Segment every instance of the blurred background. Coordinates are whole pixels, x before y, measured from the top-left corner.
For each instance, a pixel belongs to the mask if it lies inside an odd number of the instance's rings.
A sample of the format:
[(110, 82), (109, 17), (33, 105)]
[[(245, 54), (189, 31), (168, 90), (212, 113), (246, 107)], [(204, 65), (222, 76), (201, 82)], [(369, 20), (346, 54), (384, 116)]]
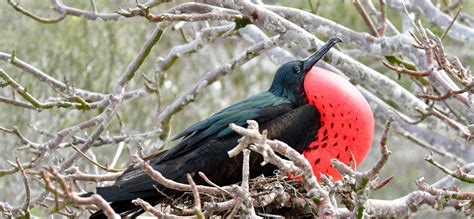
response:
[[(155, 24), (149, 22), (142, 18), (123, 19), (118, 22), (93, 21), (71, 16), (56, 24), (45, 24), (39, 23), (17, 12), (3, 0), (0, 4), (0, 51), (7, 53), (15, 52), (16, 56), (55, 78), (78, 88), (109, 94), (113, 86), (152, 31)], [(236, 71), (211, 85), (192, 103), (172, 118), (171, 125), (171, 137), (188, 126), (209, 116), (218, 110), (239, 100), (268, 89), (277, 66), (264, 54), (239, 67)], [(237, 37), (225, 37), (208, 44), (198, 52), (179, 58), (168, 71), (161, 91), (163, 104), (165, 106), (184, 93), (205, 73), (225, 63), (251, 45)], [(414, 181), (424, 176), (430, 184), (446, 176), (423, 159), (429, 151), (391, 134), (388, 146), (393, 153), (382, 173), (382, 178), (394, 176), (393, 180), (384, 188), (373, 193), (372, 198), (387, 199), (395, 199), (417, 189)], [(0, 126), (9, 128), (16, 127), (27, 137), (37, 142), (48, 142), (48, 136), (39, 134), (32, 126), (46, 132), (53, 133), (99, 114), (103, 109), (84, 111), (65, 109), (44, 110), (40, 112), (0, 103)], [(267, 4), (278, 4), (310, 11), (311, 7), (316, 8), (318, 14), (359, 32), (367, 32), (367, 28), (361, 17), (350, 0), (334, 0), (308, 1), (288, 1), (262, 1)], [(154, 128), (153, 120), (156, 114), (156, 98), (153, 94), (125, 101), (118, 111), (124, 126), (124, 131), (129, 134), (145, 132)], [(137, 75), (130, 83), (126, 90), (143, 88), (144, 79), (141, 74), (153, 75), (155, 62), (160, 57), (164, 57), (174, 47), (192, 39), (200, 24), (190, 24), (183, 32), (167, 29), (163, 37), (140, 69)], [(39, 100), (43, 100), (55, 95), (54, 90), (40, 81), (5, 62), (0, 62), (0, 66)], [(25, 162), (32, 156), (27, 150), (18, 150), (21, 142), (13, 136), (0, 132), (0, 168), (5, 169), (10, 167), (7, 160), (14, 161), (16, 156)], [(0, 177), (0, 200), (15, 205), (22, 203), (24, 196), (24, 191), (19, 174)], [(472, 47), (447, 40), (445, 44), (449, 54), (457, 55), (465, 65), (474, 66)], [(21, 0), (21, 5), (43, 17), (54, 17), (58, 14), (52, 10), (49, 1)], [(135, 1), (96, 1), (97, 11), (111, 13), (120, 8), (135, 7)], [(95, 156), (99, 162), (105, 164), (110, 163), (117, 146), (112, 144), (93, 148), (91, 156)], [(381, 64), (381, 58), (362, 56), (356, 59), (390, 77), (396, 79), (396, 75)], [(371, 166), (380, 156), (378, 144), (380, 133), (378, 132), (371, 151), (361, 169)], [(64, 148), (48, 153), (43, 163), (57, 163), (64, 155), (72, 152), (70, 148)], [(127, 148), (120, 158), (117, 168), (124, 168), (129, 157), (136, 151), (136, 143), (131, 142), (126, 144)], [(64, 0), (65, 4), (73, 7), (90, 10), (90, 1)], [(398, 13), (387, 7), (387, 15), (398, 28), (402, 26)], [(112, 135), (118, 135), (121, 129), (118, 120), (114, 119), (107, 132)], [(474, 1), (465, 1), (463, 12), (474, 15)], [(164, 143), (156, 137), (142, 144), (146, 147), (155, 147)], [(80, 163), (82, 170), (92, 172), (97, 171), (83, 159)], [(426, 21), (422, 21), (425, 26), (438, 33), (444, 32)], [(0, 90), (1, 96), (11, 96), (13, 90), (5, 88)], [(451, 168), (456, 166), (451, 160), (437, 159)], [(153, 10), (160, 11), (169, 8), (172, 4), (163, 4)], [(36, 188), (32, 194), (38, 194), (40, 187), (38, 182), (32, 181)], [(423, 213), (417, 215), (418, 219), (438, 214)], [(404, 77), (400, 83), (410, 89), (409, 81)], [(38, 216), (45, 216), (44, 212), (38, 209), (33, 212)], [(96, 183), (88, 183), (88, 189), (93, 190)], [(461, 186), (464, 190), (473, 191), (473, 187)], [(455, 217), (455, 215), (444, 215), (444, 217)], [(382, 127), (375, 127), (379, 132)], [(78, 135), (84, 137), (87, 133)]]

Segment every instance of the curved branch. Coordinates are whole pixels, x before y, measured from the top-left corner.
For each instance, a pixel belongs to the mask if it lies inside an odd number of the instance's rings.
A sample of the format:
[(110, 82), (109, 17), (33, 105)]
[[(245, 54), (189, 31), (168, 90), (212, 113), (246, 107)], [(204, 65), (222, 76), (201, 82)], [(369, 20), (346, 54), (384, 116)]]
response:
[(99, 13), (92, 11), (88, 11), (70, 7), (65, 5), (62, 1), (63, 0), (51, 0), (51, 3), (54, 10), (61, 14), (70, 15), (72, 16), (83, 17), (89, 20), (95, 20), (99, 19), (105, 21), (115, 21), (119, 20), (122, 16), (118, 14), (114, 13)]
[(58, 16), (54, 18), (44, 18), (36, 15), (19, 5), (19, 3), (12, 0), (8, 0), (7, 2), (18, 12), (37, 21), (41, 23), (50, 24), (56, 23), (62, 21), (66, 17), (66, 13), (62, 13)]

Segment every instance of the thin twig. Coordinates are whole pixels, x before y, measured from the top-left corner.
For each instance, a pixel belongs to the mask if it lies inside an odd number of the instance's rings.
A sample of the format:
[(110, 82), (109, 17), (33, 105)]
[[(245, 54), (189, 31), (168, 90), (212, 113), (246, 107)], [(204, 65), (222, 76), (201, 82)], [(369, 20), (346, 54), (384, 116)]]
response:
[(0, 77), (4, 80), (12, 87), (27, 101), (37, 108), (42, 109), (50, 109), (54, 107), (61, 108), (74, 108), (80, 110), (89, 110), (90, 108), (89, 104), (80, 97), (76, 95), (76, 99), (80, 100), (76, 102), (63, 101), (47, 102), (44, 103), (39, 101), (35, 98), (23, 87), (18, 83), (9, 75), (2, 69), (0, 69)]
[(432, 154), (429, 154), (425, 159), (426, 161), (439, 169), (443, 172), (451, 176), (464, 182), (470, 183), (474, 183), (474, 175), (469, 174), (465, 173), (458, 167), (456, 171), (453, 171), (444, 166), (436, 161), (433, 157)]
[(233, 197), (233, 194), (226, 190), (220, 186), (219, 186), (213, 182), (202, 172), (198, 172), (198, 173), (203, 180), (210, 185), (217, 188), (223, 192), (224, 193), (232, 197)]
[(427, 149), (432, 152), (437, 154), (451, 159), (458, 163), (463, 164), (467, 163), (463, 159), (456, 155), (442, 148), (436, 147), (438, 146), (431, 145), (417, 138), (408, 132), (403, 132), (402, 135), (409, 140), (422, 147)]
[(152, 205), (145, 201), (139, 198), (132, 200), (132, 203), (139, 206), (143, 208), (143, 210), (150, 213), (154, 216), (158, 218), (190, 218), (188, 217), (179, 217), (172, 215), (166, 214), (153, 207)]
[[(140, 158), (138, 156), (134, 155), (132, 159), (138, 166), (142, 168), (144, 172), (150, 176), (154, 181), (158, 182), (165, 187), (180, 191), (191, 191), (191, 186), (187, 184), (179, 183), (169, 179), (165, 178), (160, 172), (156, 171), (152, 168), (148, 162), (144, 161)], [(224, 193), (220, 189), (212, 187), (207, 186), (197, 185), (196, 187), (199, 192), (211, 194), (220, 194)], [(231, 189), (228, 187), (222, 187), (223, 189), (227, 190)]]
[[(78, 194), (72, 190), (72, 189), (66, 182), (58, 173), (57, 170), (49, 167), (47, 169), (41, 172), (41, 176), (45, 184), (46, 189), (52, 192), (56, 195), (64, 198), (76, 204), (81, 205), (89, 205), (94, 204), (104, 211), (104, 213), (108, 218), (112, 218), (116, 219), (121, 218), (115, 212), (111, 206), (99, 195), (95, 194), (91, 196), (87, 197), (82, 197)], [(54, 187), (51, 176), (53, 176), (55, 180), (60, 184), (60, 188)], [(56, 203), (59, 205), (59, 202)]]
[(444, 39), (447, 34), (453, 25), (454, 23), (457, 19), (459, 15), (463, 8), (462, 4), (458, 9), (456, 14), (452, 21), (443, 33), (440, 38), (443, 39)]
[(60, 13), (60, 15), (54, 18), (45, 18), (38, 16), (19, 5), (20, 4), (12, 0), (7, 0), (8, 3), (18, 12), (37, 21), (41, 23), (49, 24), (53, 24), (62, 21), (66, 17), (66, 13)]
[(125, 169), (120, 169), (108, 168), (108, 167), (101, 164), (97, 162), (90, 158), (85, 154), (78, 148), (73, 144), (68, 145), (73, 148), (77, 153), (79, 153), (90, 162), (94, 164), (96, 166), (108, 172), (123, 172), (124, 170)]
[(358, 11), (362, 17), (369, 30), (371, 34), (372, 35), (376, 37), (380, 37), (380, 35), (372, 20), (368, 14), (367, 13), (364, 7), (361, 5), (360, 0), (353, 0), (353, 3), (355, 7)]
[(194, 199), (194, 213), (196, 217), (196, 218), (200, 219), (204, 218), (202, 210), (201, 205), (200, 195), (196, 185), (190, 174), (187, 174), (187, 179), (192, 191)]
[(391, 153), (388, 149), (387, 145), (388, 141), (388, 135), (391, 125), (394, 120), (394, 116), (390, 115), (387, 120), (381, 137), (380, 142), (381, 157), (374, 166), (364, 173), (370, 178), (372, 178), (379, 173), (382, 168), (388, 160), (389, 157)]
[(380, 27), (378, 31), (380, 36), (384, 36), (386, 32), (387, 28), (387, 23), (386, 12), (386, 5), (385, 0), (379, 0), (380, 6)]
[(101, 174), (97, 174), (99, 175), (85, 173), (81, 172), (78, 167), (72, 167), (64, 171), (66, 175), (62, 177), (66, 180), (71, 179), (71, 180), (86, 181), (100, 182), (107, 181), (113, 181), (115, 180), (122, 175), (122, 172), (113, 173)]
[(18, 167), (20, 174), (22, 177), (25, 190), (25, 199), (24, 203), (22, 207), (22, 211), (27, 215), (29, 215), (29, 209), (31, 197), (31, 190), (28, 177), (26, 174), (22, 164), (21, 163), (19, 159), (20, 158), (16, 158), (16, 163)]
[(433, 195), (436, 196), (440, 197), (440, 199), (448, 199), (465, 200), (474, 201), (474, 193), (472, 192), (453, 191), (449, 191), (445, 189), (441, 189), (428, 185), (428, 184), (423, 177), (416, 181), (417, 188), (419, 189), (419, 190), (428, 192)]

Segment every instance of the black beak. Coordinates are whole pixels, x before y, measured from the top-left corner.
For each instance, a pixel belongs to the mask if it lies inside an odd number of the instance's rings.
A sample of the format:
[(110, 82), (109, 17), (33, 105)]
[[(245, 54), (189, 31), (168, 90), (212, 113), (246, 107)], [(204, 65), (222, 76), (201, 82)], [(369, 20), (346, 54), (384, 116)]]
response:
[(306, 73), (323, 57), (333, 46), (340, 42), (343, 42), (341, 38), (337, 37), (332, 37), (317, 51), (313, 54), (303, 60), (304, 68), (304, 72), (306, 72)]

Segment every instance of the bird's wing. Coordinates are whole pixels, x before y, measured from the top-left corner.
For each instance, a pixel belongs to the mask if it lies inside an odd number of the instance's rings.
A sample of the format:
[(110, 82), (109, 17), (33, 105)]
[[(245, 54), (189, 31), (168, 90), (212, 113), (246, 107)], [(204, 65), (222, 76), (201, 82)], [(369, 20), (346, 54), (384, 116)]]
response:
[(220, 111), (208, 118), (188, 128), (174, 138), (174, 140), (181, 139), (181, 140), (177, 145), (170, 149), (161, 156), (156, 161), (160, 162), (177, 157), (188, 152), (201, 145), (199, 142), (209, 138), (223, 138), (232, 133), (232, 130), (228, 127), (230, 123), (233, 123), (241, 126), (245, 124), (247, 120), (255, 120), (260, 123), (263, 123), (286, 113), (293, 109), (293, 105), (285, 98), (274, 95), (269, 92), (265, 92), (246, 99), (228, 107)]
[[(289, 104), (290, 102), (285, 98), (273, 94), (269, 92), (265, 92), (246, 99), (221, 110), (207, 119), (193, 125), (176, 136), (173, 140), (175, 140), (188, 137), (198, 132), (204, 131), (199, 137), (203, 138), (208, 136), (209, 134), (213, 134), (217, 131), (221, 131), (219, 138), (231, 132), (227, 127), (230, 122), (239, 123), (243, 119), (249, 119), (257, 117), (261, 107), (276, 106), (283, 104)], [(292, 109), (285, 109), (286, 112)]]

